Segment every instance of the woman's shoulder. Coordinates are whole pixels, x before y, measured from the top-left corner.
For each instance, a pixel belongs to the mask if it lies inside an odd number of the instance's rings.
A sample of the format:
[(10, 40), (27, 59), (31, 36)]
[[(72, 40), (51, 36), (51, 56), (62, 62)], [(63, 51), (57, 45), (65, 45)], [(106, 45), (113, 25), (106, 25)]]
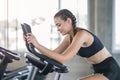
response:
[(85, 41), (89, 41), (91, 38), (93, 41), (94, 37), (93, 35), (95, 34), (92, 34), (89, 30), (82, 28), (77, 28), (77, 31), (75, 36), (79, 38), (80, 39), (84, 39)]
[(88, 30), (83, 28), (78, 27), (77, 26), (75, 30), (76, 34), (82, 34), (80, 33), (85, 34), (92, 33)]
[(94, 33), (93, 33), (89, 30), (84, 28), (78, 27), (76, 27), (76, 33), (79, 32), (85, 32), (83, 33), (95, 35)]
[(76, 30), (79, 31), (90, 31), (88, 29), (80, 27), (76, 27)]

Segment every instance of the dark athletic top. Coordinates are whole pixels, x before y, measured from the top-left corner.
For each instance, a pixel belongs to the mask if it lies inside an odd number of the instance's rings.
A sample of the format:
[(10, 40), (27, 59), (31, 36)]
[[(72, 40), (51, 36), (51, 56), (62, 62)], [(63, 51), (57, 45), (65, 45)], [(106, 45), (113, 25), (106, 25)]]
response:
[(102, 42), (98, 39), (98, 37), (89, 31), (84, 29), (82, 29), (88, 32), (93, 36), (94, 40), (92, 44), (88, 47), (81, 47), (78, 52), (77, 55), (81, 56), (82, 57), (86, 57), (87, 58), (92, 56), (98, 52), (105, 47), (103, 46)]

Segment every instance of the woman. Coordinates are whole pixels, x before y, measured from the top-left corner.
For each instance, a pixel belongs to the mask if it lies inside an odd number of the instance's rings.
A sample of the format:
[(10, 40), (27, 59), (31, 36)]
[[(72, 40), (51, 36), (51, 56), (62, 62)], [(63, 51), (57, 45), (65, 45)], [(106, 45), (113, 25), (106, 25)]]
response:
[(70, 60), (71, 59), (76, 55), (77, 55), (81, 56), (85, 58), (90, 62), (92, 63), (95, 73), (95, 74), (88, 77), (86, 77), (79, 80), (120, 80), (119, 73), (120, 73), (120, 69), (117, 63), (112, 56), (104, 46), (101, 42), (94, 34), (87, 30), (80, 28), (79, 29), (76, 25), (76, 19), (74, 15), (68, 10), (67, 9), (63, 9), (61, 10), (55, 14), (54, 19), (54, 21), (56, 25), (59, 32), (63, 35), (65, 35), (65, 37), (61, 44), (54, 50), (50, 50), (40, 44), (32, 33), (28, 33), (27, 35), (29, 35), (25, 37), (28, 43), (32, 43), (37, 49), (45, 55), (63, 64)]

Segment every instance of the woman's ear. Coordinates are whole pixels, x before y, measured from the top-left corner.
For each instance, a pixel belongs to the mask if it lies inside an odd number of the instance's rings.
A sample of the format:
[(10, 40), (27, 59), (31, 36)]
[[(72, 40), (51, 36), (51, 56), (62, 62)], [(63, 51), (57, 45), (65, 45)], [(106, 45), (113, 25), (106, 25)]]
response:
[(70, 18), (67, 18), (67, 21), (70, 25), (72, 22)]

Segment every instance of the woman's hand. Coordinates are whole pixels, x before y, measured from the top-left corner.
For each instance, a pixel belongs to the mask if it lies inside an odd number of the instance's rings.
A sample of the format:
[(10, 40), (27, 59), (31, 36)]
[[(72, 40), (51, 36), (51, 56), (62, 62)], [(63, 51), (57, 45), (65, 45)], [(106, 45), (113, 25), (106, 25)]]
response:
[(26, 41), (26, 37), (23, 33), (23, 40)]
[(25, 38), (29, 45), (29, 43), (32, 43), (35, 47), (39, 44), (36, 38), (32, 33), (28, 33), (26, 37)]

